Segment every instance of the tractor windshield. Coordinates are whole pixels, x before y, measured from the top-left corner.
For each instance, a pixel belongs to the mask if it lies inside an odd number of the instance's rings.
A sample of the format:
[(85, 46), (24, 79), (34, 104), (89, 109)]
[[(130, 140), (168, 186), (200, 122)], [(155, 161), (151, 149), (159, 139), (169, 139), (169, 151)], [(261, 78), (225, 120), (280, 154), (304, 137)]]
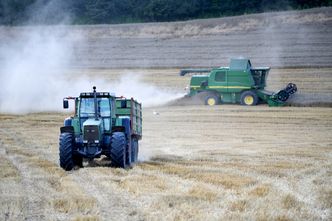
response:
[[(102, 97), (104, 98), (97, 98), (97, 115), (103, 119), (104, 129), (106, 130), (110, 130), (111, 118), (111, 112), (110, 99), (108, 98)], [(81, 98), (79, 110), (80, 116), (79, 115), (80, 119), (81, 129), (84, 122), (85, 121), (89, 118), (91, 118), (95, 116), (94, 98)]]
[[(93, 117), (95, 113), (94, 106), (94, 98), (82, 98), (80, 104), (80, 117)], [(110, 102), (108, 98), (97, 98), (98, 108), (98, 116), (103, 117), (110, 117), (111, 115), (111, 113)]]

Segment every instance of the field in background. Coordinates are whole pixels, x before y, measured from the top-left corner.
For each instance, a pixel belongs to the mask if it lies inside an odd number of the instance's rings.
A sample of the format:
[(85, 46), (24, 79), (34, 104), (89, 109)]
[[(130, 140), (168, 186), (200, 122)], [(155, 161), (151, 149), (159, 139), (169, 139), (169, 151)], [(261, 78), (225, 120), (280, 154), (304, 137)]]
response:
[[(144, 109), (143, 139), (140, 143), (140, 163), (131, 170), (108, 168), (109, 162), (104, 159), (98, 160), (82, 169), (66, 173), (58, 165), (58, 142), (59, 128), (67, 114), (59, 113), (40, 113), (17, 116), (11, 115), (0, 115), (0, 156), (1, 160), (0, 205), (1, 220), (21, 220), (25, 218), (33, 220), (56, 219), (65, 220), (160, 220), (160, 216), (165, 220), (218, 220), (222, 219), (241, 220), (255, 219), (260, 220), (329, 220), (331, 216), (332, 197), (331, 178), (332, 113), (330, 108), (290, 107), (272, 108), (262, 105), (255, 107), (245, 107), (237, 105), (223, 105), (215, 107), (197, 106), (166, 106)], [(181, 90), (186, 86), (188, 78), (178, 77), (175, 69), (160, 70), (130, 70), (143, 78), (144, 82), (172, 90)], [(109, 82), (116, 80), (120, 77), (118, 70), (97, 70), (83, 71), (71, 71), (71, 77), (75, 79), (78, 73), (105, 77)], [(330, 94), (330, 84), (324, 87)], [(296, 70), (301, 73), (305, 70)]]
[[(294, 67), (331, 67), (332, 53), (332, 7), (305, 10), (267, 13), (212, 19), (195, 20), (183, 22), (173, 22), (113, 25), (54, 26), (44, 27), (44, 35), (60, 38), (61, 44), (68, 44), (72, 47), (67, 49), (67, 54), (62, 59), (67, 59), (69, 54), (74, 54), (70, 62), (71, 66), (89, 68), (140, 68), (199, 67), (224, 66), (228, 64), (230, 58), (242, 56), (251, 58), (253, 66)], [(20, 27), (14, 28), (0, 27), (0, 48), (13, 41), (15, 45), (25, 44), (26, 39), (21, 39), (22, 33), (35, 33), (35, 27)], [(0, 53), (0, 64), (5, 55)]]

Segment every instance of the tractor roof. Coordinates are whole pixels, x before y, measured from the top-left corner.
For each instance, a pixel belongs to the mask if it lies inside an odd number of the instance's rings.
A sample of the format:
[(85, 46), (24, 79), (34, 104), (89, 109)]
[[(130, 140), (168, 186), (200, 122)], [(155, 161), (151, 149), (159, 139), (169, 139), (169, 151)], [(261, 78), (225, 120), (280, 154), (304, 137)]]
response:
[[(92, 92), (82, 92), (84, 93), (80, 93), (80, 97), (91, 98), (92, 98), (94, 97), (94, 93)], [(108, 97), (106, 98), (110, 97), (110, 93), (108, 92), (96, 92), (96, 96), (99, 97)]]

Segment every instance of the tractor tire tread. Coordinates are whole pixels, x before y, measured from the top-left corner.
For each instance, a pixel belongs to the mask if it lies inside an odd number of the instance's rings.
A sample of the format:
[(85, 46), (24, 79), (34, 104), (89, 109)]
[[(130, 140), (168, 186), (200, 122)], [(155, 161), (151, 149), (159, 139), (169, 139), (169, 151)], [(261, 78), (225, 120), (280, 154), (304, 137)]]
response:
[(126, 167), (126, 158), (125, 154), (126, 150), (126, 141), (125, 134), (121, 132), (114, 132), (112, 135), (111, 141), (110, 158), (111, 158), (112, 166), (124, 168)]
[(59, 151), (60, 165), (64, 170), (68, 171), (72, 170), (74, 166), (73, 155), (73, 134), (69, 133), (63, 133), (60, 135), (59, 142)]

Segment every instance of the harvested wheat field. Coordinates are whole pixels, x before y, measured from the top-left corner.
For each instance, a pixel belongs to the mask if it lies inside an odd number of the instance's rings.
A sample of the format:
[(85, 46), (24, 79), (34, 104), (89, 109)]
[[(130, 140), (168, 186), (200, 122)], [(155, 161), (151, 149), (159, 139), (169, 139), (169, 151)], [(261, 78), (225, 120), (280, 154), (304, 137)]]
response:
[[(0, 129), (0, 220), (72, 220), (83, 221), (108, 220), (261, 220), (332, 220), (332, 100), (331, 35), (332, 8), (323, 8), (296, 12), (269, 13), (217, 19), (162, 24), (66, 27), (67, 34), (61, 33), (62, 40), (78, 35), (86, 36), (85, 44), (79, 41), (73, 45), (75, 57), (64, 73), (50, 77), (43, 75), (53, 64), (44, 66), (37, 63), (20, 66), (23, 70), (39, 70), (33, 73), (9, 72), (0, 69), (0, 103)], [(90, 79), (97, 79), (97, 89), (106, 87), (120, 95), (132, 96), (143, 102), (143, 138), (140, 142), (139, 163), (131, 169), (112, 168), (106, 157), (84, 164), (84, 168), (66, 172), (59, 167), (58, 136), (64, 119), (72, 113), (59, 112), (63, 96), (78, 96), (73, 91), (89, 91), (95, 81)], [(277, 91), (290, 82), (297, 83), (298, 91), (286, 107), (224, 105), (214, 106), (194, 105), (182, 98), (191, 77), (179, 77), (177, 67), (226, 65), (232, 55), (253, 57), (253, 65), (273, 66), (268, 79), (268, 90)], [(15, 38), (22, 32), (30, 32), (31, 28), (16, 28), (2, 27), (0, 31), (0, 47), (5, 48), (9, 40), (18, 48)], [(6, 54), (0, 53), (0, 61), (7, 65)], [(54, 53), (59, 60), (69, 58), (62, 53)], [(22, 60), (30, 62), (29, 56)], [(56, 81), (64, 77), (67, 81)], [(38, 69), (29, 69), (33, 65)]]
[[(253, 107), (245, 107), (237, 105), (223, 105), (212, 107), (197, 105), (189, 106), (175, 105), (165, 106), (144, 109), (143, 139), (140, 143), (140, 163), (130, 170), (110, 168), (107, 160), (101, 159), (89, 164), (85, 164), (85, 168), (69, 172), (63, 171), (58, 164), (58, 142), (59, 128), (67, 114), (61, 113), (39, 113), (23, 115), (0, 115), (1, 180), (0, 184), (1, 198), (1, 220), (173, 220), (320, 220), (329, 220), (331, 216), (332, 197), (331, 180), (332, 108), (312, 107), (293, 107), (271, 108), (264, 105)], [(161, 85), (151, 73), (162, 73), (162, 70), (139, 70), (145, 82), (156, 85)], [(169, 89), (177, 77), (176, 70), (170, 69), (159, 75), (160, 82), (168, 82)], [(114, 80), (119, 77), (114, 70), (90, 71), (102, 77), (107, 71)], [(184, 78), (176, 87), (181, 88), (187, 84)]]

